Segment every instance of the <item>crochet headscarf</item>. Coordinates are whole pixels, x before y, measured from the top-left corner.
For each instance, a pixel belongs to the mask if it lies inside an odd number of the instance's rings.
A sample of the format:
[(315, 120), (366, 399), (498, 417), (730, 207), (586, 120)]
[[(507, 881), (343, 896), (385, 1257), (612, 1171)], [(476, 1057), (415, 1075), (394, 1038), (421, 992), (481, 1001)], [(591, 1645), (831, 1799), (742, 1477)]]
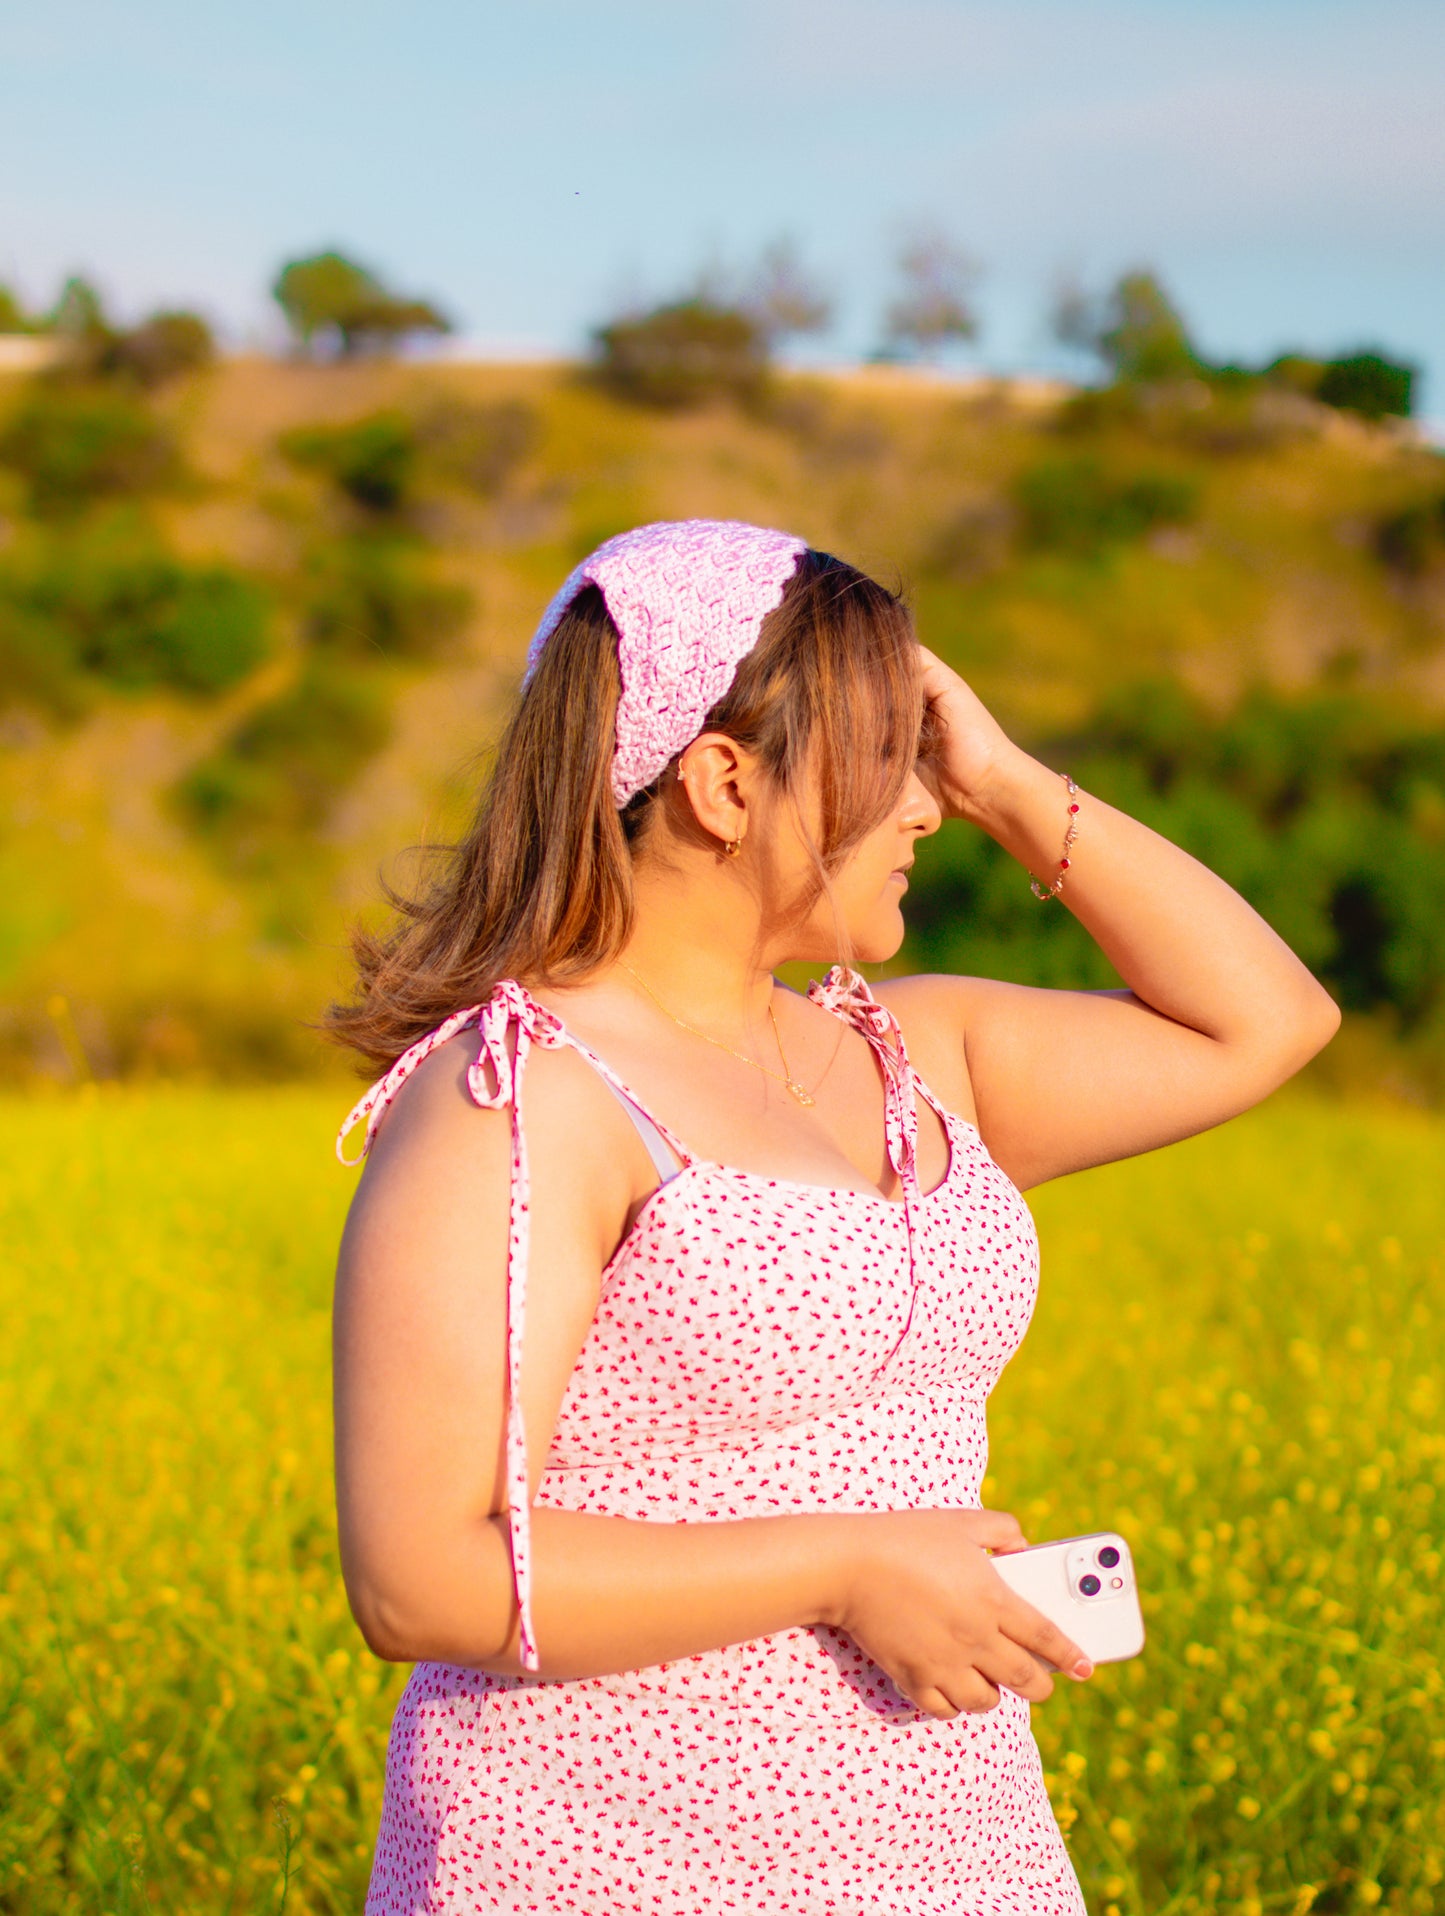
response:
[(621, 687), (611, 777), (613, 796), (619, 809), (648, 785), (701, 731), (707, 713), (730, 688), (741, 660), (756, 646), (765, 616), (779, 605), (807, 542), (782, 532), (733, 521), (689, 520), (648, 524), (605, 541), (573, 570), (546, 610), (528, 652), (527, 677), (573, 599), (588, 584), (598, 587), (617, 631)]

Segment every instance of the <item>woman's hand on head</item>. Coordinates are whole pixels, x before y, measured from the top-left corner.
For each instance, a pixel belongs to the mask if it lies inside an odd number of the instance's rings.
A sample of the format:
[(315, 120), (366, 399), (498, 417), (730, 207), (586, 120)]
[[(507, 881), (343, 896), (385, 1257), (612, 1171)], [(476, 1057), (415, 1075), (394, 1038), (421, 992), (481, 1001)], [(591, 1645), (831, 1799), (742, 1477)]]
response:
[(946, 817), (967, 817), (983, 796), (1000, 766), (1019, 751), (967, 682), (926, 647), (920, 645), (925, 700), (932, 720), (931, 752), (920, 762), (919, 772)]
[(870, 1513), (838, 1519), (843, 1557), (836, 1608), (822, 1620), (845, 1630), (920, 1711), (940, 1719), (994, 1708), (1003, 1688), (1036, 1702), (1050, 1696), (1053, 1682), (1038, 1658), (1081, 1680), (1093, 1667), (1066, 1634), (1007, 1586), (989, 1561), (988, 1551), (1009, 1552), (1026, 1546), (1015, 1518), (995, 1511), (934, 1509)]

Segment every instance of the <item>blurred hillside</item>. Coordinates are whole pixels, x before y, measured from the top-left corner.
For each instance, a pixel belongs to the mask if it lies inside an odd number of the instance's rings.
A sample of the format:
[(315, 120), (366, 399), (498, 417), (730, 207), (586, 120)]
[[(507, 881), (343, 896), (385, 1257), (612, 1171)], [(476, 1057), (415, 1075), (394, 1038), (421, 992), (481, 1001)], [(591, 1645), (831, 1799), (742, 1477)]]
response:
[[(706, 515), (779, 522), (907, 590), (925, 640), (961, 669), (1019, 737), (1104, 796), (1156, 821), (1242, 886), (1357, 1015), (1332, 1069), (1424, 1096), (1440, 1089), (1445, 1025), (1445, 463), (1398, 422), (1372, 424), (1283, 386), (1178, 379), (1074, 394), (948, 382), (902, 368), (773, 378), (737, 399), (684, 410), (630, 404), (572, 368), (235, 361), (183, 373), (154, 390), (0, 375), (0, 1040), (10, 1078), (124, 1074), (286, 1075), (319, 1067), (325, 1051), (303, 1026), (344, 982), (343, 922), (377, 905), (379, 869), (406, 883), (404, 848), (456, 829), (541, 608), (574, 561), (607, 534), (649, 518)], [(1108, 981), (1084, 939), (974, 832), (950, 826), (918, 866), (911, 958), (1030, 979)]]

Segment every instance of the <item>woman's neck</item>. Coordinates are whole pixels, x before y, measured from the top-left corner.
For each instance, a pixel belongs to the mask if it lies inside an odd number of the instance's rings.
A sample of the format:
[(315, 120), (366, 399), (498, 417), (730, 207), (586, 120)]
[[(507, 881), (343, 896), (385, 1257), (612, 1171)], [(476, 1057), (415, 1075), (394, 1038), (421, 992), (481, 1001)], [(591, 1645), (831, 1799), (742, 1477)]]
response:
[(763, 936), (758, 904), (743, 874), (724, 868), (695, 871), (690, 856), (661, 870), (651, 860), (640, 864), (635, 881), (636, 912), (633, 931), (622, 960), (670, 1012), (712, 1029), (750, 1030), (766, 1022), (772, 988), (772, 965), (780, 960)]

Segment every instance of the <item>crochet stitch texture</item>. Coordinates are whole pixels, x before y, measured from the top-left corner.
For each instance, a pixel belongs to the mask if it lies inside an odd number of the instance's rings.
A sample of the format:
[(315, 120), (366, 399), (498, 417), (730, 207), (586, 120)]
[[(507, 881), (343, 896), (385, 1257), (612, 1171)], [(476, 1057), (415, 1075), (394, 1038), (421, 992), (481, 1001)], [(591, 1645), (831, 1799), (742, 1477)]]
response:
[(756, 645), (764, 618), (777, 607), (807, 542), (782, 532), (735, 521), (689, 520), (648, 524), (608, 539), (575, 568), (548, 606), (528, 651), (527, 676), (572, 600), (587, 583), (599, 587), (618, 632), (621, 685), (611, 782), (618, 808), (650, 783), (701, 732), (706, 715), (730, 687), (739, 663)]

